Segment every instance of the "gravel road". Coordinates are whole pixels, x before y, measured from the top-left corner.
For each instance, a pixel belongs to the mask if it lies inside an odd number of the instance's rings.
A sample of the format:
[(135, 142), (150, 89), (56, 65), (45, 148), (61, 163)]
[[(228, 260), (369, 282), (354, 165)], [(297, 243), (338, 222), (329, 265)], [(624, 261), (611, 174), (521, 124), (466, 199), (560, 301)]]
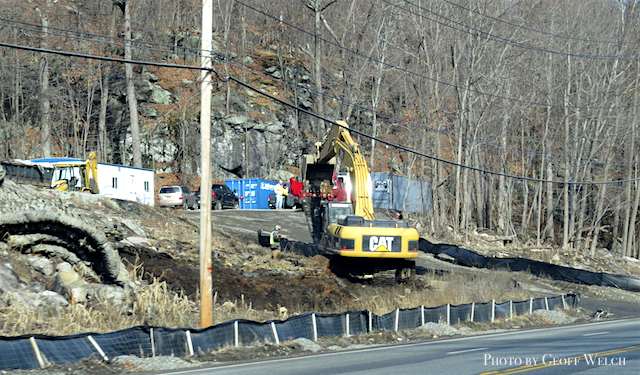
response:
[[(281, 210), (221, 210), (211, 212), (212, 220), (214, 226), (222, 229), (247, 233), (256, 233), (260, 230), (270, 232), (276, 224), (281, 225), (283, 233), (288, 239), (308, 243), (312, 242), (304, 213), (301, 209), (285, 209)], [(200, 211), (188, 211), (187, 215), (191, 221), (199, 222)], [(241, 216), (237, 212), (242, 211)]]

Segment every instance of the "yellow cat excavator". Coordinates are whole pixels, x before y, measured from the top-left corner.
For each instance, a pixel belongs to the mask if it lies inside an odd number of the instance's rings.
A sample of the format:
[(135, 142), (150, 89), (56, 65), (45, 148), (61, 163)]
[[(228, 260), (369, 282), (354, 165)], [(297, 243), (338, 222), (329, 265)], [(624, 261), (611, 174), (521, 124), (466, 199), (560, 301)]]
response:
[(97, 168), (98, 164), (97, 159), (96, 152), (91, 152), (86, 161), (72, 162), (61, 164), (56, 164), (53, 174), (51, 188), (55, 190), (72, 191), (89, 192), (93, 194), (99, 194), (99, 189), (97, 183)]
[[(370, 193), (371, 182), (368, 168), (356, 142), (351, 138), (346, 121), (339, 121), (332, 128), (322, 143), (316, 144), (317, 152), (313, 155), (304, 155), (301, 164), (301, 175), (304, 186), (304, 196), (302, 203), (314, 242), (320, 250), (329, 255), (332, 269), (337, 275), (351, 275), (355, 276), (370, 275), (383, 271), (395, 270), (396, 281), (403, 281), (415, 275), (415, 260), (418, 256), (419, 237), (415, 228), (410, 228), (406, 222), (390, 220), (375, 220), (374, 209)], [(337, 157), (349, 175), (353, 191), (345, 196), (352, 196), (353, 201), (339, 202), (331, 199), (331, 188), (337, 162)]]

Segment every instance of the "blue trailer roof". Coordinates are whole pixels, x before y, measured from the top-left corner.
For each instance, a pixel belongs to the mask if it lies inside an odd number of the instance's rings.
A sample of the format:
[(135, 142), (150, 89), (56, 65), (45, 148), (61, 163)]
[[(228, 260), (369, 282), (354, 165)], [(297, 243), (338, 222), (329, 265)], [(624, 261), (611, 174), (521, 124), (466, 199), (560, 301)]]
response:
[(84, 160), (76, 158), (60, 157), (53, 157), (51, 158), (46, 158), (34, 159), (30, 160), (31, 162), (38, 163), (54, 163), (73, 162), (81, 162)]

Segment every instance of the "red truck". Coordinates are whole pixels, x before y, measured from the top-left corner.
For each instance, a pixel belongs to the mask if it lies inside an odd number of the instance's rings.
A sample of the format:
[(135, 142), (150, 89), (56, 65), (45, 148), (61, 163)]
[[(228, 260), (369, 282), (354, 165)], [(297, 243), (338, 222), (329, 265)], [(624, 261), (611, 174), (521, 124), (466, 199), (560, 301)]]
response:
[[(291, 177), (288, 185), (289, 189), (289, 193), (284, 201), (284, 208), (297, 208), (301, 207), (301, 199), (306, 196), (321, 196), (330, 201), (343, 202), (351, 202), (351, 188), (349, 175), (345, 173), (333, 173), (333, 182), (332, 193), (324, 196), (319, 192), (304, 192), (303, 182), (297, 180), (297, 178)], [(269, 194), (269, 207), (273, 209), (275, 208), (275, 194)]]

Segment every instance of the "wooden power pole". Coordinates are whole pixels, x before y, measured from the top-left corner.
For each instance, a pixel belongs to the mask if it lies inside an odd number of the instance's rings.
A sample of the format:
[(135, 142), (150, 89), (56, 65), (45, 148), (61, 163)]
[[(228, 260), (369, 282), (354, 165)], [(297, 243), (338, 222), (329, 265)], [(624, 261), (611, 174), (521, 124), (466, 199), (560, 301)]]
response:
[(212, 300), (212, 275), (211, 252), (212, 239), (211, 216), (212, 191), (211, 178), (211, 101), (212, 91), (211, 70), (212, 66), (211, 51), (213, 0), (203, 0), (202, 13), (201, 67), (209, 70), (202, 70), (201, 77), (201, 175), (200, 191), (201, 197), (200, 222), (200, 279), (201, 301), (201, 328), (206, 328), (213, 325)]

